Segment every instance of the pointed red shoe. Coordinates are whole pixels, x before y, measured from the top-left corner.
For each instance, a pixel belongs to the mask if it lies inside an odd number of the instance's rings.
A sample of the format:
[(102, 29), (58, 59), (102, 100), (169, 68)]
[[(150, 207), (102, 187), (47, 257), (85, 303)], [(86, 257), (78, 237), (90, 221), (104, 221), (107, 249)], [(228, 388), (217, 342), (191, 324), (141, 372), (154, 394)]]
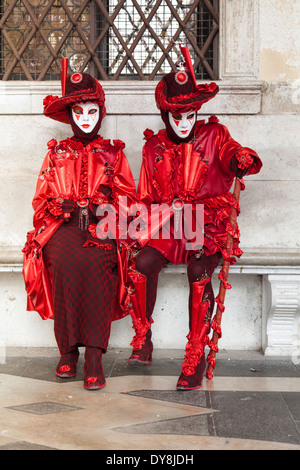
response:
[(85, 357), (84, 372), (84, 388), (91, 390), (97, 390), (103, 388), (106, 384), (105, 376), (104, 376), (102, 364), (102, 350), (98, 348), (90, 347), (86, 347)]
[(131, 355), (128, 360), (128, 365), (142, 364), (143, 365), (151, 364), (152, 360), (153, 344), (151, 340), (151, 330), (148, 330), (148, 331), (145, 336), (145, 341), (144, 343), (140, 345), (140, 349), (134, 349), (133, 345), (133, 350)]
[(152, 363), (152, 357), (153, 345), (151, 341), (149, 343), (145, 343), (140, 350), (133, 350), (131, 355), (128, 360), (128, 365), (141, 364), (147, 365)]
[(56, 375), (61, 378), (69, 378), (74, 377), (76, 376), (77, 368), (77, 364), (79, 355), (79, 351), (76, 347), (75, 349), (66, 354), (62, 354), (58, 364), (56, 368)]

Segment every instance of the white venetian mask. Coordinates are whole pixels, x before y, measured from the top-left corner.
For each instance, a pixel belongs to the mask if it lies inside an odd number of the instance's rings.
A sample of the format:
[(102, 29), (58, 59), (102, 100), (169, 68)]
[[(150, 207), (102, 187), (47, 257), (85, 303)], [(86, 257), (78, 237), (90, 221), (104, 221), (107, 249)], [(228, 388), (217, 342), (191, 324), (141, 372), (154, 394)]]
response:
[(98, 103), (92, 102), (80, 102), (72, 106), (72, 113), (73, 119), (76, 124), (83, 132), (88, 133), (92, 132), (99, 120), (100, 115)]
[(191, 132), (196, 121), (196, 111), (192, 110), (188, 112), (180, 112), (172, 113), (168, 112), (170, 125), (177, 136), (183, 139), (187, 138)]

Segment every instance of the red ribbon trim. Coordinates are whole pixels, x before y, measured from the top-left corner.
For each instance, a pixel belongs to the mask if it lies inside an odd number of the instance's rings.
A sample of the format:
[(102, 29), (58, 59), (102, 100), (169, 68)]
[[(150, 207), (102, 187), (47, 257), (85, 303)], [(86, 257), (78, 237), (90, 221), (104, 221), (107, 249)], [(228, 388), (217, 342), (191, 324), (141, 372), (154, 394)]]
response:
[(220, 325), (217, 323), (215, 317), (214, 317), (211, 324), (211, 327), (219, 336), (220, 339), (222, 337), (222, 333)]
[(141, 350), (143, 345), (144, 345), (146, 338), (146, 334), (150, 328), (151, 324), (153, 321), (151, 317), (150, 322), (146, 319), (146, 322), (143, 322), (141, 318), (137, 318), (134, 325), (133, 324), (133, 328), (136, 332), (135, 336), (130, 344), (132, 346), (133, 350)]
[(219, 306), (220, 309), (222, 313), (225, 311), (225, 307), (221, 300), (220, 301), (219, 294), (215, 299), (215, 300)]
[(231, 289), (232, 287), (230, 283), (228, 283), (224, 276), (223, 270), (221, 268), (220, 274), (219, 272), (218, 278), (223, 282), (225, 289)]

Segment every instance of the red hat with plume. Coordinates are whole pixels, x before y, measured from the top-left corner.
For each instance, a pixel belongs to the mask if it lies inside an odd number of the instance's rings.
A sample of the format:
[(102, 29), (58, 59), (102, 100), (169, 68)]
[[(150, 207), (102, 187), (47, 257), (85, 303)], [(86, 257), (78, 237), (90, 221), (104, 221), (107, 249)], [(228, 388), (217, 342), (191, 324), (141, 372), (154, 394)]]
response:
[(45, 98), (43, 102), (44, 108), (44, 115), (60, 122), (70, 124), (68, 108), (76, 103), (90, 101), (97, 102), (102, 109), (102, 118), (106, 115), (105, 100), (105, 94), (99, 82), (89, 74), (76, 72), (68, 76), (67, 75), (68, 59), (63, 59), (62, 62), (61, 83), (62, 91), (62, 97), (54, 96), (50, 95)]
[(177, 71), (174, 71), (164, 76), (162, 80), (158, 84), (155, 91), (155, 97), (157, 106), (159, 110), (172, 112), (177, 111), (182, 111), (192, 109), (199, 110), (203, 104), (211, 99), (217, 94), (219, 90), (218, 86), (214, 83), (197, 85), (195, 76), (188, 48), (180, 46), (181, 51), (184, 58), (184, 68)]

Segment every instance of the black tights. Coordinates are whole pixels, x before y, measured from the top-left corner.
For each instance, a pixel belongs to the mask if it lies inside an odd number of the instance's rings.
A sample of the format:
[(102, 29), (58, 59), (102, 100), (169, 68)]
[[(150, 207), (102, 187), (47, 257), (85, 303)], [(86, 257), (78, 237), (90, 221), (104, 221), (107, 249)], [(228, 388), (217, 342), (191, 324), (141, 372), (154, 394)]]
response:
[[(158, 276), (163, 267), (169, 262), (159, 251), (152, 247), (147, 246), (137, 255), (136, 264), (136, 269), (147, 277), (147, 288), (146, 311), (146, 315), (149, 320), (153, 312), (157, 295)], [(191, 325), (192, 303), (192, 284), (204, 277), (211, 277), (215, 269), (219, 264), (221, 257), (221, 253), (217, 253), (208, 257), (203, 255), (199, 258), (193, 257), (188, 261), (187, 268), (187, 273), (189, 284), (189, 321)], [(208, 314), (210, 318), (213, 312), (214, 304), (214, 294), (211, 282), (210, 280), (206, 285), (204, 292), (204, 300), (208, 300), (210, 303)]]

